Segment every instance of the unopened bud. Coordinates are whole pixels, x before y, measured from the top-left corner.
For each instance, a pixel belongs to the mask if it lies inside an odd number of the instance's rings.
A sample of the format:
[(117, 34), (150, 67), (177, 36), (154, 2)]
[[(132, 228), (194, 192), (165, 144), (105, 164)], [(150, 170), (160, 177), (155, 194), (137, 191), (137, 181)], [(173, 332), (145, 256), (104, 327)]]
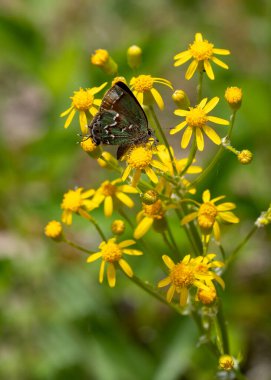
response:
[(51, 221), (45, 226), (44, 231), (45, 235), (50, 238), (56, 241), (60, 241), (63, 239), (62, 230), (62, 226), (60, 222), (54, 220), (52, 221)]
[(151, 205), (155, 203), (158, 199), (159, 197), (158, 193), (154, 190), (148, 190), (148, 191), (144, 193), (142, 197), (142, 201), (144, 204)]
[(240, 108), (242, 101), (242, 89), (241, 89), (237, 87), (228, 87), (225, 92), (225, 98), (228, 103), (233, 110), (237, 110)]
[(118, 76), (114, 78), (111, 84), (113, 86), (118, 82), (122, 82), (127, 85), (127, 81), (126, 81), (125, 77), (121, 76)]
[(185, 91), (181, 90), (177, 90), (173, 93), (172, 98), (173, 100), (178, 107), (182, 109), (188, 109), (190, 105), (190, 101)]
[(102, 152), (102, 151), (101, 147), (96, 145), (91, 138), (92, 137), (85, 137), (80, 143), (81, 148), (88, 154), (93, 158), (98, 158), (101, 156)]
[(99, 67), (106, 73), (110, 75), (112, 75), (116, 74), (118, 70), (118, 66), (117, 64), (112, 58), (109, 54), (107, 50), (103, 49), (97, 49), (92, 55), (90, 59), (92, 64)]
[(118, 161), (113, 157), (111, 153), (104, 151), (98, 159), (97, 161), (99, 165), (103, 168), (105, 168), (110, 169), (110, 168), (118, 166)]
[(125, 224), (123, 220), (117, 220), (113, 221), (113, 222), (111, 226), (111, 229), (113, 233), (113, 234), (117, 235), (121, 235), (125, 230)]
[(210, 290), (204, 289), (199, 289), (197, 295), (198, 300), (203, 304), (205, 305), (209, 305), (213, 303), (216, 300), (217, 296), (215, 288), (212, 287), (208, 289)]
[(142, 50), (139, 46), (135, 45), (133, 45), (129, 47), (127, 51), (127, 57), (128, 65), (133, 69), (135, 69), (139, 67), (141, 63), (142, 54)]
[(252, 161), (253, 157), (253, 155), (251, 151), (247, 150), (242, 150), (238, 155), (237, 157), (239, 162), (244, 165), (248, 164)]
[(232, 357), (233, 356), (227, 355), (221, 355), (219, 359), (219, 367), (224, 370), (229, 371), (233, 369), (234, 367), (234, 361)]

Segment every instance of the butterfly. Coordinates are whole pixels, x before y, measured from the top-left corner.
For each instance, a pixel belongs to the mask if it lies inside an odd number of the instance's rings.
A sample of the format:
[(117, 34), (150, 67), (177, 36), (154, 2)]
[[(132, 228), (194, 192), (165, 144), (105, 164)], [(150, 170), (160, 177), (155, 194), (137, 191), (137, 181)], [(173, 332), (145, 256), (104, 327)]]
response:
[(98, 112), (92, 120), (89, 126), (90, 136), (96, 145), (102, 144), (115, 145), (119, 145), (117, 152), (117, 159), (120, 159), (127, 151), (131, 147), (135, 145), (139, 145), (147, 142), (150, 137), (154, 137), (153, 131), (149, 128), (147, 118), (143, 109), (131, 91), (124, 83), (119, 81), (108, 90), (105, 94)]

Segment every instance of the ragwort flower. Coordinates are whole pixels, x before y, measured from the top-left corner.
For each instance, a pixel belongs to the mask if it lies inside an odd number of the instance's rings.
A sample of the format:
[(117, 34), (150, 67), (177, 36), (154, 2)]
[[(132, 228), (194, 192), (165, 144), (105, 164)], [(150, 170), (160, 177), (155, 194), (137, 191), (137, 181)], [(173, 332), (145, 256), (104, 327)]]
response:
[(162, 111), (164, 108), (164, 102), (160, 94), (153, 86), (156, 83), (165, 85), (172, 89), (173, 89), (171, 82), (163, 78), (156, 78), (149, 75), (140, 75), (137, 77), (133, 77), (130, 82), (131, 88), (134, 94), (140, 103), (147, 106), (153, 104), (154, 100)]
[(62, 238), (62, 226), (60, 222), (53, 220), (49, 222), (48, 223), (45, 227), (44, 230), (45, 235), (50, 238), (56, 240), (61, 240)]
[(142, 203), (142, 210), (138, 213), (137, 218), (138, 225), (137, 226), (134, 232), (134, 238), (139, 239), (145, 235), (151, 227), (156, 220), (158, 220), (157, 221), (162, 219), (165, 213), (165, 209), (161, 200), (159, 198), (157, 201), (152, 204), (148, 204)]
[(75, 190), (70, 190), (64, 194), (62, 203), (61, 204), (61, 208), (63, 209), (62, 218), (62, 222), (69, 225), (72, 224), (72, 214), (75, 213), (79, 214), (84, 217), (88, 219), (90, 218), (87, 212), (91, 210), (98, 206), (91, 200), (86, 198), (92, 197), (96, 190), (91, 189), (83, 192), (83, 188), (78, 188)]
[[(167, 292), (166, 299), (170, 303), (176, 291), (179, 295), (180, 299), (180, 306), (185, 306), (188, 299), (189, 289), (193, 287), (208, 291), (210, 287), (213, 287), (213, 281), (219, 279), (219, 284), (224, 284), (222, 279), (211, 270), (218, 266), (221, 266), (219, 261), (211, 263), (210, 259), (199, 256), (195, 259), (191, 258), (190, 255), (186, 255), (179, 263), (175, 264), (169, 256), (163, 255), (162, 257), (164, 262), (169, 269), (169, 275), (158, 283), (159, 288), (170, 285), (170, 286)], [(201, 267), (200, 263), (204, 263)], [(219, 263), (217, 266), (216, 263)]]
[(216, 241), (220, 241), (220, 230), (219, 223), (223, 222), (232, 223), (238, 223), (239, 219), (234, 213), (230, 211), (236, 208), (235, 204), (231, 202), (227, 202), (217, 205), (215, 204), (226, 196), (221, 196), (211, 199), (211, 195), (209, 190), (204, 190), (202, 197), (203, 202), (202, 204), (195, 202), (197, 206), (198, 210), (186, 215), (181, 222), (182, 225), (188, 223), (197, 218), (198, 224), (204, 236), (209, 236), (213, 230)]
[(151, 166), (158, 169), (163, 172), (167, 171), (167, 167), (157, 160), (153, 159), (153, 150), (151, 146), (147, 145), (142, 145), (138, 146), (134, 146), (128, 151), (124, 157), (128, 165), (124, 171), (122, 176), (122, 180), (125, 181), (129, 175), (132, 170), (134, 170), (134, 173), (132, 182), (132, 186), (136, 186), (140, 178), (142, 170), (143, 170), (153, 183), (158, 183), (158, 179), (157, 176), (151, 167)]
[(97, 189), (93, 198), (92, 197), (92, 202), (98, 206), (104, 201), (104, 212), (105, 216), (110, 217), (113, 212), (113, 201), (118, 200), (131, 209), (134, 205), (133, 200), (128, 196), (124, 193), (137, 193), (138, 191), (133, 187), (129, 185), (117, 185), (121, 182), (121, 179), (117, 179), (111, 182), (107, 180), (103, 182), (101, 186)]
[(193, 60), (189, 66), (186, 72), (185, 77), (187, 80), (191, 79), (197, 69), (201, 71), (205, 70), (208, 77), (212, 80), (215, 78), (211, 64), (211, 61), (223, 68), (228, 69), (228, 65), (227, 65), (219, 59), (214, 56), (215, 54), (220, 55), (230, 55), (230, 50), (214, 48), (214, 45), (207, 40), (204, 40), (201, 33), (196, 33), (194, 43), (190, 44), (188, 49), (174, 56), (175, 61), (174, 66), (179, 66), (183, 64), (192, 58)]
[(219, 101), (219, 97), (213, 97), (207, 104), (207, 98), (205, 98), (195, 107), (190, 107), (189, 110), (183, 110), (179, 109), (174, 111), (174, 114), (180, 116), (185, 117), (185, 121), (182, 122), (170, 131), (170, 134), (175, 134), (180, 131), (186, 127), (186, 129), (182, 137), (181, 146), (184, 150), (188, 146), (190, 141), (193, 134), (195, 134), (197, 147), (201, 152), (204, 148), (204, 143), (203, 132), (217, 145), (221, 144), (221, 138), (217, 134), (211, 127), (207, 125), (208, 122), (212, 122), (218, 124), (225, 125), (229, 125), (229, 121), (224, 119), (213, 116), (208, 116), (208, 113), (213, 110)]
[(79, 120), (82, 133), (84, 135), (88, 134), (88, 117), (93, 116), (98, 112), (98, 108), (101, 104), (102, 100), (100, 99), (95, 99), (94, 96), (104, 88), (108, 84), (104, 82), (101, 86), (97, 87), (90, 88), (84, 89), (80, 88), (79, 91), (75, 91), (73, 96), (71, 97), (72, 103), (70, 107), (59, 116), (62, 117), (68, 115), (65, 123), (64, 128), (67, 128), (71, 123), (77, 110), (79, 113)]
[(130, 266), (127, 261), (123, 259), (123, 254), (138, 256), (144, 253), (140, 251), (135, 249), (127, 249), (127, 247), (135, 244), (135, 240), (126, 240), (120, 243), (116, 243), (116, 238), (111, 238), (106, 242), (104, 241), (99, 245), (100, 251), (90, 255), (87, 260), (88, 263), (95, 261), (100, 258), (102, 259), (99, 275), (99, 282), (103, 283), (105, 265), (107, 262), (107, 275), (108, 283), (110, 287), (114, 287), (116, 282), (116, 264), (119, 264), (124, 273), (129, 277), (133, 277), (133, 272)]

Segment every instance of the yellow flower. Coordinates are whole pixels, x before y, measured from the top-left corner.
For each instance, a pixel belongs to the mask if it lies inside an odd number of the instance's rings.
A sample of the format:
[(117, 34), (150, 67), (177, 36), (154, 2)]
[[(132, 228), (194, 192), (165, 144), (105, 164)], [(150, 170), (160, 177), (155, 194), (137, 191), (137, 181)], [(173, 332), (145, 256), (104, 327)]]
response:
[(94, 116), (98, 111), (97, 107), (99, 107), (101, 103), (101, 99), (95, 99), (94, 96), (96, 94), (104, 88), (108, 84), (104, 82), (101, 86), (97, 87), (90, 88), (84, 89), (80, 88), (79, 91), (75, 91), (73, 96), (71, 97), (72, 103), (70, 107), (59, 116), (61, 117), (68, 116), (65, 123), (64, 128), (67, 128), (71, 123), (73, 119), (77, 110), (79, 113), (79, 120), (82, 133), (84, 135), (88, 134), (88, 116)]
[(103, 282), (104, 274), (105, 264), (108, 263), (107, 271), (107, 275), (108, 283), (110, 287), (114, 287), (116, 282), (116, 264), (118, 264), (125, 274), (129, 277), (133, 277), (133, 272), (129, 264), (122, 258), (123, 254), (138, 256), (144, 254), (140, 250), (131, 249), (125, 248), (135, 244), (135, 240), (126, 240), (120, 243), (116, 243), (116, 238), (111, 238), (106, 242), (102, 242), (99, 247), (100, 251), (90, 255), (87, 260), (88, 263), (92, 262), (102, 257), (102, 262), (100, 267), (99, 278), (99, 282), (102, 283)]
[(203, 202), (202, 204), (195, 202), (198, 208), (198, 210), (187, 215), (182, 219), (181, 224), (183, 225), (188, 223), (197, 218), (197, 220), (203, 234), (209, 236), (213, 229), (215, 239), (220, 242), (220, 230), (219, 223), (223, 222), (232, 223), (239, 223), (239, 218), (235, 214), (230, 211), (236, 208), (235, 204), (231, 202), (226, 202), (219, 205), (215, 205), (215, 203), (226, 197), (225, 196), (221, 196), (211, 199), (210, 190), (204, 190), (202, 197)]
[(156, 168), (164, 172), (167, 171), (167, 167), (162, 164), (162, 163), (158, 161), (153, 159), (153, 149), (149, 145), (141, 146), (135, 146), (128, 151), (124, 157), (128, 165), (124, 171), (122, 176), (122, 180), (125, 181), (133, 169), (135, 171), (133, 177), (132, 186), (136, 186), (140, 178), (142, 170), (144, 171), (153, 183), (158, 183), (158, 179), (156, 175), (151, 166)]
[(252, 152), (246, 149), (244, 150), (243, 150), (239, 153), (237, 157), (239, 162), (244, 165), (248, 164), (252, 161), (253, 157), (253, 156)]
[(124, 233), (126, 227), (124, 222), (125, 221), (117, 219), (119, 220), (114, 220), (111, 226), (111, 231), (112, 229), (113, 234), (118, 235), (120, 235)]
[(174, 66), (179, 66), (183, 64), (192, 58), (193, 59), (186, 72), (185, 77), (187, 80), (191, 79), (197, 69), (201, 72), (204, 70), (206, 71), (208, 77), (212, 80), (214, 79), (214, 75), (212, 67), (210, 61), (218, 65), (223, 68), (228, 69), (228, 65), (227, 65), (219, 59), (214, 56), (215, 54), (220, 55), (229, 55), (230, 51), (225, 49), (221, 49), (215, 48), (213, 44), (206, 40), (203, 40), (203, 37), (201, 33), (196, 33), (194, 43), (190, 44), (188, 49), (174, 56), (175, 61)]
[[(172, 163), (170, 155), (167, 148), (163, 145), (159, 145), (157, 148), (157, 154), (160, 159), (164, 165), (168, 168), (169, 173), (173, 176), (174, 172)], [(174, 159), (174, 163), (178, 173), (180, 175), (187, 164), (188, 158), (184, 158), (179, 160), (175, 157), (173, 148), (171, 146), (170, 148), (172, 156)], [(190, 165), (186, 172), (186, 174), (197, 174), (202, 172), (202, 168), (198, 166), (192, 165)], [(188, 188), (190, 186), (190, 182), (186, 179), (181, 177), (181, 181), (184, 189)], [(195, 189), (193, 188), (188, 190), (188, 192), (193, 194), (195, 193)], [(193, 162), (197, 161), (194, 158)]]
[(61, 204), (61, 208), (63, 209), (62, 218), (62, 222), (69, 225), (72, 223), (72, 214), (75, 213), (79, 214), (84, 217), (88, 219), (90, 218), (88, 213), (85, 211), (89, 211), (93, 209), (98, 206), (91, 200), (87, 199), (92, 196), (95, 192), (93, 189), (83, 192), (83, 188), (78, 188), (75, 190), (70, 190), (64, 194), (62, 203)]
[(219, 359), (219, 367), (224, 370), (229, 371), (233, 369), (234, 367), (234, 361), (232, 357), (233, 356), (227, 355), (221, 355)]
[(196, 296), (196, 301), (200, 301), (201, 303), (205, 305), (209, 305), (213, 304), (216, 299), (217, 299), (217, 295), (215, 287), (210, 287), (208, 290), (204, 289), (199, 289)]
[(138, 239), (139, 239), (146, 234), (153, 224), (155, 220), (161, 220), (165, 214), (165, 210), (162, 202), (159, 198), (155, 203), (149, 205), (144, 203), (142, 205), (142, 210), (138, 213), (137, 218), (138, 224), (134, 232), (133, 238)]
[(208, 116), (207, 114), (214, 109), (219, 101), (219, 97), (213, 97), (207, 104), (207, 98), (205, 98), (195, 107), (190, 107), (189, 110), (183, 110), (179, 109), (173, 112), (174, 114), (180, 116), (185, 117), (185, 121), (182, 122), (170, 131), (170, 134), (175, 134), (181, 130), (186, 127), (186, 129), (182, 137), (181, 146), (184, 150), (188, 146), (190, 141), (193, 134), (195, 134), (197, 147), (201, 152), (204, 148), (204, 140), (202, 130), (215, 144), (219, 145), (221, 142), (221, 138), (217, 134), (211, 127), (207, 125), (208, 122), (212, 122), (218, 124), (225, 125), (229, 125), (229, 121), (213, 116)]
[(129, 185), (118, 185), (121, 181), (121, 179), (117, 179), (111, 182), (107, 181), (103, 182), (101, 186), (97, 189), (93, 198), (92, 197), (92, 202), (98, 206), (104, 201), (104, 212), (105, 216), (110, 217), (113, 212), (113, 200), (118, 200), (131, 209), (134, 205), (134, 203), (130, 197), (124, 193), (137, 193), (138, 191), (133, 187)]
[(47, 237), (57, 240), (61, 240), (62, 234), (62, 226), (60, 222), (53, 220), (54, 221), (50, 221), (45, 227), (44, 232)]
[(164, 108), (164, 103), (160, 93), (152, 86), (156, 83), (165, 85), (172, 89), (173, 89), (171, 82), (165, 79), (152, 77), (151, 75), (140, 75), (137, 77), (133, 77), (130, 82), (131, 88), (134, 94), (140, 103), (147, 106), (153, 104), (154, 100), (162, 111)]
[[(164, 287), (170, 285), (170, 286), (167, 292), (166, 299), (170, 303), (176, 291), (179, 295), (180, 299), (180, 306), (185, 306), (187, 302), (188, 298), (189, 290), (191, 287), (195, 287), (199, 289), (209, 290), (210, 286), (214, 286), (213, 285), (212, 281), (217, 279), (218, 276), (211, 270), (208, 268), (213, 268), (217, 265), (212, 265), (208, 262), (202, 267), (194, 260), (196, 259), (191, 259), (190, 255), (186, 255), (179, 263), (175, 264), (169, 256), (163, 255), (162, 257), (164, 262), (169, 269), (169, 276), (161, 280), (158, 284), (158, 288)], [(197, 257), (198, 261), (203, 261), (204, 257), (202, 256)]]

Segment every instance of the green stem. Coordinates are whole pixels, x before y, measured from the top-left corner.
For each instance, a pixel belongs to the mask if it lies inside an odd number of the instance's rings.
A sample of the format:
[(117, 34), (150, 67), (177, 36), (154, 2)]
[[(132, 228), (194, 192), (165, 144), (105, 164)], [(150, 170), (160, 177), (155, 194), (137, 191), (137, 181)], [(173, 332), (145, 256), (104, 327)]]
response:
[(202, 88), (203, 76), (203, 72), (201, 69), (199, 72), (198, 82), (197, 89), (197, 98), (198, 104), (199, 104), (202, 98)]
[(100, 236), (103, 240), (103, 241), (107, 241), (107, 239), (100, 227), (93, 217), (92, 216), (90, 220), (89, 218), (90, 221), (95, 227)]
[(197, 151), (196, 138), (194, 134), (193, 140), (192, 147), (189, 154), (186, 165), (185, 166), (182, 171), (181, 170), (180, 176), (183, 176), (186, 172), (192, 163), (195, 157)]
[(244, 238), (242, 242), (238, 244), (238, 245), (234, 250), (227, 260), (226, 260), (224, 269), (227, 269), (228, 267), (236, 257), (239, 251), (240, 251), (250, 238), (255, 232), (258, 228), (257, 226), (253, 226), (253, 227), (249, 232), (245, 238)]
[(70, 241), (65, 238), (64, 237), (62, 241), (74, 248), (77, 248), (75, 249), (79, 250), (88, 254), (91, 254), (95, 252), (93, 251), (91, 251), (84, 248), (71, 241)]
[[(194, 222), (190, 222), (188, 225), (186, 224), (183, 226), (185, 230), (187, 236), (191, 246), (195, 254), (195, 256), (201, 255), (202, 253), (202, 246), (200, 238), (199, 239), (198, 234), (196, 228), (193, 223)], [(184, 212), (183, 206), (181, 209), (175, 209), (175, 211), (180, 221), (182, 220), (184, 215), (188, 213), (186, 212)]]
[(216, 317), (219, 328), (222, 341), (222, 346), (223, 352), (220, 354), (226, 354), (230, 355), (230, 349), (229, 344), (228, 333), (225, 320), (223, 310), (221, 301), (220, 303), (219, 301), (218, 312), (216, 316)]
[(179, 251), (178, 248), (178, 247), (173, 234), (170, 226), (168, 220), (167, 221), (167, 228), (168, 234), (172, 243), (172, 244), (174, 247), (177, 253)]
[(156, 128), (163, 141), (163, 142), (166, 147), (168, 151), (173, 169), (175, 175), (178, 176), (178, 172), (176, 167), (174, 158), (168, 142), (161, 125), (159, 121), (153, 108), (153, 106), (149, 106), (149, 110), (153, 120), (156, 126)]

